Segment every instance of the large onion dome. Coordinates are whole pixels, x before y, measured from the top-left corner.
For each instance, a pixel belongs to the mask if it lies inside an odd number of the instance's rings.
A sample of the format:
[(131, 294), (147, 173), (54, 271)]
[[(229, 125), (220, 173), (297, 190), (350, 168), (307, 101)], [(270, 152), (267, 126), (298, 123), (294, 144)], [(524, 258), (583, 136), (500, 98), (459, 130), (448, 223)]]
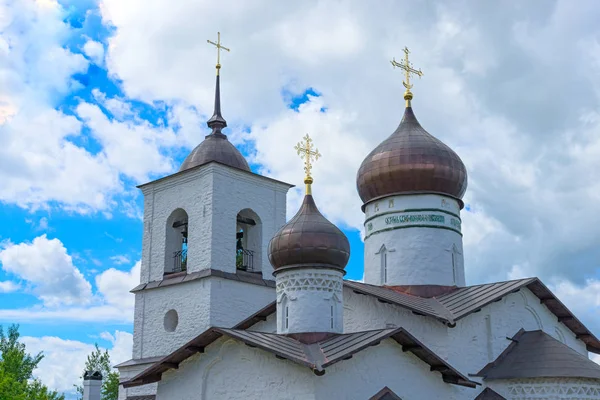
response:
[[(296, 215), (274, 235), (269, 244), (268, 252), (270, 261), (275, 271), (285, 269), (299, 267), (324, 267), (344, 270), (350, 255), (349, 241), (342, 231), (324, 217), (319, 211), (309, 189), (300, 208)], [(311, 183), (307, 183), (308, 188)]]
[(207, 125), (213, 130), (186, 158), (180, 167), (180, 171), (185, 170), (214, 161), (226, 165), (250, 172), (250, 168), (245, 158), (221, 131), (227, 126), (225, 119), (221, 116), (220, 93), (220, 75), (216, 76), (215, 104), (213, 116), (207, 121)]
[(446, 195), (455, 198), (462, 205), (461, 199), (467, 189), (467, 174), (465, 166), (459, 156), (449, 147), (426, 131), (418, 122), (408, 99), (408, 103), (402, 120), (395, 132), (375, 148), (363, 161), (357, 174), (357, 189), (364, 204), (378, 198), (396, 194), (408, 194), (431, 193)]

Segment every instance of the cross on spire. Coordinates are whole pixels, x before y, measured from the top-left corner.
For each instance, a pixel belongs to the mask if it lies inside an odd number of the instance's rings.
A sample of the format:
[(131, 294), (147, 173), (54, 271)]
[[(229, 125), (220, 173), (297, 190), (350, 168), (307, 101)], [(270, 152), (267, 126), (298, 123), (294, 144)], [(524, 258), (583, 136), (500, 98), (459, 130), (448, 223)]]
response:
[(297, 152), (297, 154), (304, 158), (304, 169), (306, 176), (304, 182), (306, 185), (306, 194), (311, 196), (311, 185), (313, 181), (311, 174), (312, 166), (312, 162), (318, 160), (321, 155), (317, 149), (313, 147), (313, 141), (307, 133), (302, 141), (297, 144), (294, 148)]
[(411, 73), (420, 77), (424, 74), (420, 69), (418, 70), (414, 69), (411, 64), (408, 56), (410, 52), (406, 46), (403, 50), (405, 54), (404, 63), (397, 62), (394, 57), (391, 63), (394, 68), (397, 67), (405, 71), (405, 81), (403, 81), (403, 85), (405, 86), (406, 90), (403, 98), (407, 101), (406, 106), (409, 107), (411, 106), (410, 101), (412, 100), (413, 96), (412, 92), (409, 90), (414, 86), (410, 84), (410, 75)]
[(225, 47), (221, 44), (220, 37), (220, 32), (218, 32), (218, 38), (217, 42), (214, 42), (210, 40), (207, 40), (208, 43), (214, 45), (217, 49), (217, 60), (216, 69), (217, 75), (219, 75), (219, 71), (221, 67), (220, 62), (220, 53), (221, 49), (225, 50), (230, 53), (230, 49)]

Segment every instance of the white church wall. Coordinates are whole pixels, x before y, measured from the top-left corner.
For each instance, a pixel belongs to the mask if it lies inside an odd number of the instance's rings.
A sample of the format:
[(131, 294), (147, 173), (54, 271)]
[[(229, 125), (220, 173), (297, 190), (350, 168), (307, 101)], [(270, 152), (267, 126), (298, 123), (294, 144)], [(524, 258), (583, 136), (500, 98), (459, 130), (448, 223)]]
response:
[(472, 400), (475, 396), (475, 390), (445, 383), (439, 372), (430, 372), (430, 366), (419, 359), (411, 353), (402, 351), (402, 347), (391, 339), (382, 341), (379, 345), (370, 347), (356, 354), (349, 360), (341, 361), (328, 368), (324, 376), (315, 378), (316, 394), (316, 399), (336, 399), (363, 400), (368, 399), (386, 386), (403, 399), (441, 399), (448, 400), (459, 399)]
[(179, 208), (184, 210), (188, 216), (188, 244), (187, 267), (188, 272), (194, 272), (212, 267), (211, 250), (212, 235), (213, 177), (213, 168), (209, 165), (202, 168), (196, 169), (152, 183), (142, 188), (144, 196), (144, 231), (143, 238), (141, 282), (146, 283), (150, 281), (162, 280), (165, 269), (165, 261), (169, 256), (165, 254), (166, 244), (167, 221), (172, 212)]
[(378, 285), (428, 285), (465, 286), (464, 262), (461, 229), (460, 208), (457, 200), (444, 196), (427, 194), (425, 195), (412, 195), (392, 196), (369, 203), (365, 210), (365, 282)]
[[(207, 278), (144, 291), (136, 293), (136, 305), (134, 319), (134, 338), (133, 355), (135, 359), (166, 355), (212, 326), (231, 327), (275, 300), (275, 292), (273, 288), (214, 277)], [(166, 315), (172, 310), (177, 313), (177, 323), (175, 329), (170, 332), (173, 318)]]
[[(200, 279), (200, 280), (142, 291), (136, 293), (136, 311), (134, 317), (134, 338), (133, 355), (135, 359), (166, 355), (202, 332), (209, 327), (211, 310), (210, 305), (210, 294), (211, 278)], [(177, 313), (177, 325), (171, 333), (165, 329), (165, 316), (171, 309)], [(235, 309), (230, 311), (235, 314)]]
[(165, 372), (158, 386), (157, 398), (170, 400), (189, 399), (201, 400), (210, 399), (246, 400), (251, 399), (305, 400), (330, 399), (366, 400), (385, 386), (389, 387), (403, 398), (411, 399), (473, 399), (475, 390), (444, 383), (439, 372), (430, 372), (429, 366), (411, 354), (402, 352), (401, 346), (391, 340), (385, 340), (380, 345), (371, 347), (356, 354), (349, 360), (342, 361), (328, 368), (323, 376), (317, 376), (307, 368), (288, 361), (278, 359), (271, 353), (247, 346), (232, 339), (222, 339), (205, 349), (206, 353), (193, 356), (179, 365), (179, 369)]
[[(219, 278), (211, 278), (212, 284), (210, 298), (210, 325), (214, 327), (231, 327), (255, 313), (275, 300), (275, 289), (271, 287), (257, 285)], [(197, 304), (198, 309), (206, 306), (202, 304)]]
[(479, 312), (471, 314), (457, 322), (457, 326), (448, 330), (453, 344), (448, 348), (448, 359), (450, 363), (460, 370), (466, 373), (476, 373), (488, 363), (496, 359), (500, 354), (511, 342), (505, 338), (514, 336), (522, 328), (529, 331), (536, 330), (541, 330), (574, 349), (587, 357), (587, 351), (584, 343), (576, 339), (575, 335), (563, 324), (558, 322), (556, 316), (540, 303), (539, 298), (524, 287), (517, 292), (507, 295), (501, 300), (485, 307)]
[[(118, 400), (126, 400), (128, 396), (133, 396), (152, 395), (156, 394), (158, 383), (152, 383), (145, 385), (127, 388), (120, 386), (119, 389)], [(152, 365), (153, 364), (140, 364), (136, 365), (119, 367), (120, 381), (124, 381), (132, 378)]]
[(277, 292), (277, 308), (278, 324), (277, 329), (278, 333), (332, 332), (339, 333), (343, 332), (343, 294), (342, 290), (343, 276), (341, 271), (329, 269), (302, 268), (300, 269), (285, 270), (278, 273), (276, 278)]
[(406, 309), (395, 305), (382, 303), (373, 297), (355, 293), (350, 289), (344, 288), (344, 333), (386, 328), (393, 327), (403, 327), (419, 340), (443, 358), (446, 354), (449, 329), (441, 322), (429, 317), (417, 315)]
[(162, 379), (158, 386), (157, 399), (182, 400), (192, 399), (197, 400), (245, 400), (250, 399), (307, 400), (316, 399), (314, 395), (313, 373), (309, 369), (287, 361), (278, 359), (272, 354), (255, 348), (251, 348), (242, 343), (232, 339), (224, 338), (207, 347), (205, 353), (196, 355), (181, 363), (178, 370), (170, 370), (163, 374)]
[(486, 382), (489, 387), (509, 400), (545, 400), (549, 399), (556, 400), (600, 400), (600, 382), (596, 380), (577, 378), (536, 378), (534, 379), (520, 379), (494, 380)]
[(218, 269), (229, 272), (235, 272), (235, 248), (236, 217), (239, 212), (245, 209), (250, 209), (259, 216), (262, 227), (262, 241), (260, 248), (252, 249), (255, 253), (255, 268), (260, 269), (265, 279), (273, 279), (272, 268), (268, 260), (267, 249), (270, 240), (281, 226), (286, 223), (286, 195), (290, 185), (272, 180), (258, 175), (254, 175), (216, 164), (214, 168), (213, 195), (214, 206), (212, 240), (212, 268)]

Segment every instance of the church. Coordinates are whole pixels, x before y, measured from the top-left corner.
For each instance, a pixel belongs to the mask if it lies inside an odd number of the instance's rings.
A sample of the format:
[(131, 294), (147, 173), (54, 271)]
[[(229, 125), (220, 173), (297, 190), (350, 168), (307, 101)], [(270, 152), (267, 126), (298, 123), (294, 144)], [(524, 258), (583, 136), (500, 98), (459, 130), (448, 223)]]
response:
[[(462, 198), (467, 188), (467, 169), (458, 155), (421, 126), (412, 107), (411, 75), (422, 75), (410, 65), (406, 48), (404, 60), (391, 63), (405, 71), (404, 114), (396, 130), (368, 154), (357, 171), (356, 184), (364, 215), (364, 281), (343, 280), (351, 249), (346, 235), (319, 212), (319, 199), (312, 196), (312, 164), (320, 155), (308, 134), (295, 148), (305, 161), (305, 197), (295, 216), (286, 223), (286, 195), (293, 185), (253, 173), (244, 157), (222, 131), (228, 125), (221, 112), (219, 59), (217, 65), (214, 113), (207, 123), (212, 132), (186, 157), (178, 172), (140, 186), (144, 199), (142, 260), (140, 283), (135, 289), (134, 340), (131, 360), (117, 365), (121, 378), (119, 400), (301, 399), (402, 400), (423, 399), (489, 400), (506, 399), (600, 399), (600, 366), (588, 359), (588, 352), (600, 354), (600, 340), (536, 277), (525, 279), (466, 286), (461, 223)], [(225, 50), (219, 39), (214, 45)]]

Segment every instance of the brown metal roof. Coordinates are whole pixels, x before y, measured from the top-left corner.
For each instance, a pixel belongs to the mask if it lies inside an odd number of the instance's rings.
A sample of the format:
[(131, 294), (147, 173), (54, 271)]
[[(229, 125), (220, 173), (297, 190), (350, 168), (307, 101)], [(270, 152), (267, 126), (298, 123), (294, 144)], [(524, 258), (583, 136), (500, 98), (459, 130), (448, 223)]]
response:
[(485, 388), (474, 400), (506, 400), (506, 398), (502, 396), (493, 390), (489, 388)]
[(418, 122), (411, 107), (407, 107), (401, 122), (395, 132), (376, 147), (363, 161), (357, 173), (357, 189), (360, 197), (365, 204), (377, 198), (394, 194), (429, 193), (436, 193), (445, 194), (460, 200), (466, 191), (467, 185), (467, 172), (465, 166), (459, 156), (449, 147), (426, 131)]
[(541, 378), (555, 378), (562, 377), (600, 379), (600, 366), (581, 354), (542, 331), (528, 331), (520, 330), (514, 337), (503, 353), (494, 361), (486, 365), (477, 375), (487, 380), (496, 379)]
[(276, 272), (281, 269), (310, 265), (315, 266), (321, 265), (344, 270), (350, 256), (350, 247), (348, 239), (342, 231), (323, 216), (318, 209), (312, 195), (306, 194), (302, 204), (296, 215), (290, 221), (280, 228), (270, 241), (268, 247), (269, 260)]
[(508, 294), (516, 292), (526, 286), (555, 316), (581, 340), (586, 343), (588, 351), (600, 354), (600, 342), (566, 306), (537, 278), (523, 279), (457, 288), (450, 293), (431, 298), (425, 298), (398, 292), (390, 288), (382, 287), (351, 281), (345, 281), (344, 285), (355, 292), (375, 297), (380, 301), (398, 305), (416, 313), (433, 317), (450, 326), (454, 326), (456, 321), (480, 310), (491, 303), (501, 299)]
[(131, 359), (123, 362), (119, 364), (113, 366), (113, 368), (117, 368), (121, 367), (132, 366), (136, 365), (153, 363), (160, 360), (163, 357), (157, 356), (159, 357), (152, 357), (137, 359)]
[(386, 386), (381, 390), (369, 399), (370, 400), (402, 400), (402, 399)]
[(152, 281), (147, 283), (143, 283), (133, 288), (130, 292), (134, 293), (139, 291), (152, 289), (196, 280), (205, 278), (211, 276), (231, 280), (235, 280), (248, 283), (275, 288), (275, 281), (271, 280), (263, 279), (262, 274), (258, 273), (253, 273), (239, 270), (235, 273), (224, 272), (224, 271), (213, 269), (207, 269), (196, 272), (190, 273), (183, 272), (181, 273), (166, 275), (161, 281)]
[(269, 352), (280, 358), (288, 360), (310, 368), (318, 375), (324, 374), (326, 368), (340, 361), (349, 359), (356, 353), (368, 347), (379, 344), (383, 340), (391, 338), (402, 346), (403, 351), (408, 351), (412, 353), (424, 362), (430, 365), (430, 370), (440, 373), (444, 382), (469, 387), (475, 387), (477, 383), (469, 379), (455, 369), (420, 342), (403, 328), (378, 330), (336, 335), (322, 341), (310, 344), (305, 344), (288, 336), (276, 334), (237, 329), (211, 328), (206, 331), (144, 371), (123, 384), (126, 387), (136, 386), (159, 381), (163, 373), (172, 368), (177, 368), (181, 362), (198, 352), (204, 352), (204, 348), (224, 335), (239, 340), (252, 347), (256, 347)]
[(381, 302), (399, 305), (412, 311), (418, 314), (434, 317), (445, 323), (450, 324), (454, 323), (453, 316), (434, 298), (425, 298), (401, 293), (389, 288), (352, 281), (344, 281), (344, 286), (352, 290), (358, 294), (369, 295), (375, 297)]

